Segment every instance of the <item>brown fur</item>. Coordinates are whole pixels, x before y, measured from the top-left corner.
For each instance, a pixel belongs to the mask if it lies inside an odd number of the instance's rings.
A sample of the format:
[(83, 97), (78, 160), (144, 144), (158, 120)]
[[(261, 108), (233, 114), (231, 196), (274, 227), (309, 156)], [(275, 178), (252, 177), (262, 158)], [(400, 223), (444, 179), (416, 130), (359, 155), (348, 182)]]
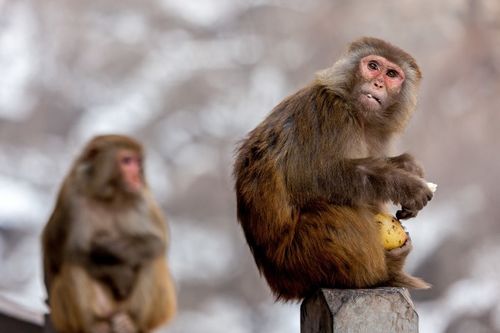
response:
[[(379, 240), (378, 230), (373, 218), (376, 213), (384, 210), (387, 202), (391, 201), (403, 207), (398, 214), (406, 218), (414, 216), (433, 196), (422, 179), (423, 171), (409, 154), (387, 158), (388, 147), (395, 133), (402, 131), (415, 107), (417, 90), (421, 75), (413, 58), (403, 51), (383, 41), (372, 38), (363, 38), (351, 44), (345, 55), (330, 68), (320, 72), (313, 82), (281, 102), (260, 125), (252, 131), (240, 146), (234, 168), (236, 187), (238, 218), (259, 269), (264, 275), (278, 299), (288, 300), (305, 298), (318, 288), (361, 288), (385, 285), (424, 288), (429, 286), (422, 281), (407, 275), (401, 270), (405, 259), (411, 248), (411, 242), (394, 251), (385, 251)], [(397, 64), (404, 70), (406, 79), (398, 96), (390, 96), (396, 101), (385, 110), (369, 113), (356, 106), (354, 92), (359, 83), (358, 66), (360, 59), (371, 54), (380, 55)]]
[(142, 156), (142, 146), (130, 137), (115, 135), (97, 136), (87, 144), (83, 152), (76, 160), (62, 186), (53, 212), (43, 232), (42, 236), (45, 282), (47, 288), (52, 321), (59, 333), (116, 332), (147, 332), (172, 318), (176, 307), (175, 292), (165, 257), (168, 239), (165, 221), (147, 186), (137, 192), (125, 191), (116, 156), (120, 149), (132, 150)]

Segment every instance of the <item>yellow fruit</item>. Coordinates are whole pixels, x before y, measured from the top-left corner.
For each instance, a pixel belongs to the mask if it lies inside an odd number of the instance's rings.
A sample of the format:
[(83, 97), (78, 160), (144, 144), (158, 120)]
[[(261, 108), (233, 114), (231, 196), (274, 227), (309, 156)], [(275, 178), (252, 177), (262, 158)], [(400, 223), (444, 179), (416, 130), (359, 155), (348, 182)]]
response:
[(405, 231), (400, 222), (396, 218), (389, 214), (381, 213), (375, 215), (375, 221), (378, 223), (380, 232), (380, 238), (383, 245), (386, 250), (391, 250), (403, 246), (406, 241), (408, 237)]

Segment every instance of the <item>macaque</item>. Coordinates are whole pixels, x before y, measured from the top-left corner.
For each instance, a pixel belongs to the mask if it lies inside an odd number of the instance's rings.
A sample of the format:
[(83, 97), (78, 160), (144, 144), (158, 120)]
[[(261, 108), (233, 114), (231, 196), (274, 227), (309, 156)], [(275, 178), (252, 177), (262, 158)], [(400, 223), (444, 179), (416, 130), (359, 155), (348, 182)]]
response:
[(393, 157), (388, 156), (389, 146), (394, 136), (403, 130), (416, 105), (418, 85), (422, 75), (414, 59), (406, 52), (382, 40), (371, 38), (362, 38), (351, 43), (346, 52), (333, 66), (318, 73), (313, 82), (285, 99), (255, 128), (239, 146), (234, 167), (238, 219), (259, 270), (264, 276), (278, 300), (300, 300), (312, 294), (319, 288), (367, 288), (381, 286), (428, 288), (428, 284), (403, 272), (404, 261), (412, 247), (410, 239), (400, 248), (388, 251), (384, 250), (374, 218), (376, 214), (385, 211), (389, 202), (401, 206), (396, 217), (403, 219), (414, 218), (433, 196), (424, 179), (422, 167), (407, 153)]
[(175, 292), (165, 257), (168, 242), (166, 223), (146, 183), (144, 175), (142, 145), (129, 137), (118, 135), (95, 136), (76, 160), (61, 187), (55, 207), (42, 235), (44, 275), (52, 321), (58, 333), (139, 333), (148, 332), (171, 319), (175, 312), (176, 304)]

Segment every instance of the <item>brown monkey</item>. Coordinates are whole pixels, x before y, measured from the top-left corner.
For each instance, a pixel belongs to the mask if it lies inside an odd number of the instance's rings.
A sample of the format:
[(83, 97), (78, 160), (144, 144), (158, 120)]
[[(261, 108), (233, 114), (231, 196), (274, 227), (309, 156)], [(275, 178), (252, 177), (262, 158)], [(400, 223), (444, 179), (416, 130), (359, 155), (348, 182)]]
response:
[(239, 148), (234, 170), (236, 181), (237, 215), (258, 267), (279, 300), (303, 299), (319, 288), (361, 288), (381, 286), (429, 287), (424, 281), (405, 274), (402, 270), (405, 259), (411, 248), (411, 240), (399, 249), (384, 251), (373, 215), (384, 210), (389, 201), (402, 206), (396, 217), (404, 219), (414, 217), (433, 196), (423, 179), (422, 169), (408, 153), (393, 158), (387, 156), (389, 143), (396, 133), (402, 131), (415, 107), (417, 91), (421, 73), (414, 59), (404, 51), (384, 41), (373, 38), (363, 38), (352, 43), (345, 54), (330, 68), (320, 72), (312, 83), (287, 98), (274, 108), (270, 115), (248, 135)]
[(42, 234), (44, 271), (52, 322), (59, 333), (130, 333), (147, 332), (172, 318), (176, 307), (175, 293), (165, 257), (167, 242), (166, 223), (145, 181), (142, 162), (143, 154), (142, 146), (136, 141), (126, 136), (114, 135), (97, 136), (88, 143), (83, 152), (75, 161), (60, 190), (55, 208)]

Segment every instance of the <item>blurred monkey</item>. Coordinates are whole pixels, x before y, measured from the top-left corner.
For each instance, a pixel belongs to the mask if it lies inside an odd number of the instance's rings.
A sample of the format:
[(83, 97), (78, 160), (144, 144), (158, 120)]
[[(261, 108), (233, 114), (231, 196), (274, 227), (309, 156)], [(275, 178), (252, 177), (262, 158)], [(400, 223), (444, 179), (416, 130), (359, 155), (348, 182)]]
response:
[(346, 53), (331, 67), (318, 73), (313, 82), (285, 99), (254, 129), (240, 145), (234, 167), (236, 183), (237, 215), (258, 267), (278, 299), (288, 300), (305, 298), (319, 288), (362, 288), (380, 286), (429, 287), (426, 283), (403, 272), (404, 261), (411, 249), (410, 239), (400, 248), (386, 252), (379, 239), (379, 232), (373, 216), (385, 210), (385, 205), (390, 201), (401, 206), (396, 216), (402, 219), (414, 217), (433, 196), (423, 179), (423, 170), (409, 153), (394, 157), (387, 156), (389, 145), (395, 134), (402, 131), (415, 107), (421, 73), (414, 59), (406, 52), (382, 40), (371, 38), (362, 38), (351, 43)]
[(44, 277), (49, 299), (52, 321), (58, 333), (132, 333), (147, 332), (171, 319), (175, 312), (176, 306), (175, 289), (166, 263), (167, 237), (166, 223), (147, 185), (144, 175), (142, 145), (129, 137), (118, 135), (105, 135), (96, 137), (89, 142), (76, 160), (61, 186), (55, 207), (42, 235)]

